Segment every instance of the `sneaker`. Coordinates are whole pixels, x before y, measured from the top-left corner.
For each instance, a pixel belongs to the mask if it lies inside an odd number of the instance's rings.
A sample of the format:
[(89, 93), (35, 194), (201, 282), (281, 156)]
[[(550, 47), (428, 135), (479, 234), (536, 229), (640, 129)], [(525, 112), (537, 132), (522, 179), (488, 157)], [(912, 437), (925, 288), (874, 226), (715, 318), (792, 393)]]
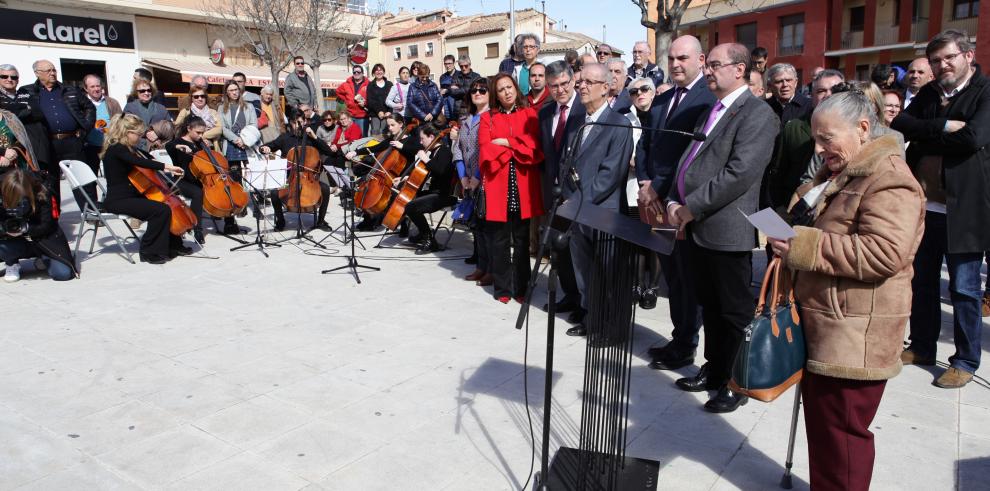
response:
[(973, 374), (950, 366), (933, 384), (938, 387), (951, 389), (963, 387), (971, 381), (973, 377)]
[(990, 317), (990, 290), (984, 294), (982, 302), (982, 317)]
[(139, 219), (135, 218), (130, 218), (129, 223), (130, 227), (134, 229), (140, 228), (143, 222)]
[(20, 280), (20, 264), (14, 264), (12, 265), (7, 265), (5, 274), (3, 278), (5, 282), (12, 283)]
[(36, 270), (41, 271), (47, 270), (48, 266), (48, 265), (44, 259), (40, 257), (36, 257), (34, 261), (34, 266)]
[(913, 351), (909, 349), (905, 349), (900, 356), (902, 364), (906, 365), (935, 366), (935, 358), (923, 358)]

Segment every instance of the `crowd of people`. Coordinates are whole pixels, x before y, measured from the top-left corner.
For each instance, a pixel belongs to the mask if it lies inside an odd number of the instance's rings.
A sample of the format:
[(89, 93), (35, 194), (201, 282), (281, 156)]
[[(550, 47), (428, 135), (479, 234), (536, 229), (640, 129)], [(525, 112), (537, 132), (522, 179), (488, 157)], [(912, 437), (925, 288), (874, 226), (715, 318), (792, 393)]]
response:
[[(440, 250), (426, 215), (469, 201), (475, 270), (464, 279), (491, 288), (495, 301), (522, 303), (538, 251), (537, 237), (558, 194), (634, 217), (655, 228), (676, 229), (675, 247), (668, 255), (642, 251), (635, 296), (641, 308), (654, 309), (664, 281), (674, 328), (668, 344), (649, 349), (652, 369), (675, 370), (695, 363), (702, 328), (704, 362), (696, 374), (675, 381), (684, 391), (713, 391), (703, 408), (716, 414), (734, 411), (748, 399), (728, 387), (733, 360), (757, 303), (752, 291), (753, 255), (761, 240), (743, 216), (770, 206), (795, 227), (795, 239), (768, 239), (767, 254), (779, 256), (791, 271), (807, 340), (808, 360), (803, 382), (812, 484), (816, 489), (866, 489), (872, 473), (873, 436), (868, 429), (888, 381), (906, 364), (934, 365), (941, 325), (940, 280), (942, 263), (947, 262), (956, 351), (934, 385), (950, 389), (967, 385), (980, 365), (982, 320), (990, 306), (980, 271), (990, 245), (990, 173), (986, 173), (990, 99), (966, 34), (947, 29), (929, 42), (925, 56), (912, 61), (906, 71), (878, 65), (869, 81), (851, 81), (839, 70), (819, 68), (802, 87), (794, 65), (768, 62), (766, 49), (723, 43), (706, 52), (697, 38), (687, 35), (672, 40), (664, 69), (651, 62), (648, 43), (635, 43), (630, 67), (603, 44), (593, 54), (568, 53), (562, 61), (540, 62), (540, 37), (522, 33), (494, 76), (473, 72), (470, 57), (445, 56), (439, 77), (420, 61), (399, 70), (393, 81), (382, 65), (352, 67), (352, 74), (337, 90), (338, 110), (319, 112), (324, 102), (300, 56), (286, 80), (284, 111), (269, 85), (256, 94), (245, 89), (245, 74), (236, 73), (224, 84), (219, 106), (211, 106), (206, 77), (193, 77), (188, 104), (173, 120), (148, 70), (137, 69), (125, 105), (106, 95), (101, 78), (89, 74), (80, 87), (60, 83), (53, 63), (41, 59), (32, 66), (37, 81), (20, 87), (17, 67), (0, 64), (0, 189), (5, 216), (22, 218), (22, 224), (6, 219), (0, 246), (7, 282), (19, 279), (19, 260), (32, 258), (57, 281), (80, 275), (59, 225), (59, 161), (81, 160), (106, 177), (107, 195), (99, 198), (93, 185), (75, 193), (81, 209), (89, 198), (110, 211), (148, 222), (141, 240), (141, 261), (159, 264), (193, 251), (169, 230), (170, 208), (142, 196), (127, 178), (131, 168), (141, 167), (170, 174), (197, 216), (203, 216), (202, 185), (189, 173), (190, 152), (211, 147), (224, 156), (236, 181), (251, 153), (284, 155), (299, 146), (313, 146), (328, 169), (311, 228), (330, 229), (324, 218), (332, 195), (363, 215), (358, 231), (379, 230), (385, 213), (355, 202), (352, 182), (386, 176), (380, 162), (394, 154), (403, 164), (387, 173), (387, 187), (401, 186), (420, 162), (431, 177), (408, 204), (398, 233), (421, 254)], [(551, 255), (563, 294), (554, 309), (567, 315), (569, 336), (585, 336), (593, 253), (591, 229), (574, 225), (567, 246)], [(272, 191), (275, 231), (286, 227), (280, 194)], [(219, 233), (238, 234), (244, 231), (230, 215)], [(149, 150), (165, 148), (171, 162), (153, 159)], [(261, 134), (257, 144), (244, 140), (250, 126)], [(205, 243), (203, 228), (194, 227), (193, 240)], [(910, 319), (910, 347), (901, 346)]]

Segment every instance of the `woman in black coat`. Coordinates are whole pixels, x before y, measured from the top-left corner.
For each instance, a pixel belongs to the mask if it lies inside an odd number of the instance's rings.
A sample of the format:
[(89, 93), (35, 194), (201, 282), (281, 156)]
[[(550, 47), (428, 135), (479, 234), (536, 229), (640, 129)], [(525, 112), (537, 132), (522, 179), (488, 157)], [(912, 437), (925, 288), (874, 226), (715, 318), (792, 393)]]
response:
[(386, 116), (392, 111), (386, 103), (387, 97), (391, 90), (393, 85), (385, 76), (385, 70), (383, 64), (375, 64), (372, 70), (372, 74), (374, 78), (368, 86), (367, 91), (367, 103), (369, 127), (365, 135), (380, 135), (384, 133), (386, 129)]
[(67, 281), (78, 277), (78, 272), (66, 238), (58, 224), (57, 216), (52, 204), (52, 197), (30, 171), (23, 169), (14, 169), (4, 174), (0, 184), (0, 213), (4, 218), (4, 224), (0, 228), (0, 258), (7, 264), (4, 279), (9, 282), (17, 281), (20, 277), (19, 259), (38, 258), (35, 263), (36, 267), (47, 270), (50, 277), (57, 281)]

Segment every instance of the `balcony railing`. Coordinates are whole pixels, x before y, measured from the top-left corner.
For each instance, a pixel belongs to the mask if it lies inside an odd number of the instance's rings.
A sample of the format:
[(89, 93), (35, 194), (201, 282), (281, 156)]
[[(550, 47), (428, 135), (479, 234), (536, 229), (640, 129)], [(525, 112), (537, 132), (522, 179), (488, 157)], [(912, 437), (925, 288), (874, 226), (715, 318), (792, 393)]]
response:
[(847, 32), (843, 34), (842, 39), (841, 45), (841, 49), (846, 49), (859, 48), (863, 47), (863, 32), (859, 31), (855, 32)]
[(920, 19), (912, 23), (911, 28), (911, 40), (916, 43), (921, 42), (928, 42), (928, 26), (929, 24), (928, 19)]
[(877, 26), (874, 36), (874, 46), (883, 46), (895, 44), (898, 42), (898, 26)]
[(977, 17), (972, 17), (968, 18), (955, 20), (949, 19), (944, 22), (944, 28), (950, 28), (964, 31), (970, 36), (975, 36), (977, 32), (979, 20)]
[(367, 13), (367, 0), (329, 0), (330, 3), (340, 9), (346, 12), (363, 15)]
[(788, 46), (786, 47), (782, 46), (778, 46), (778, 56), (786, 56), (801, 55), (803, 52), (803, 45), (796, 46)]

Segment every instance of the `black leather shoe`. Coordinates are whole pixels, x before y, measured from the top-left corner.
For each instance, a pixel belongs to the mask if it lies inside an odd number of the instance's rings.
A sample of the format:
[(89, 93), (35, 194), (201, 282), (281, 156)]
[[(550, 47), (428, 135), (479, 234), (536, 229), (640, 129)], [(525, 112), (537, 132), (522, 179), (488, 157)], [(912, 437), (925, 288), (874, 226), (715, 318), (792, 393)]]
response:
[(203, 232), (202, 229), (194, 229), (193, 233), (195, 241), (199, 244), (201, 245), (205, 244), (205, 237)]
[(286, 223), (284, 219), (279, 220), (281, 219), (276, 218), (274, 224), (274, 230), (277, 231), (282, 231), (286, 228)]
[(224, 224), (223, 233), (227, 235), (231, 235), (240, 234), (240, 229), (236, 222), (231, 219), (227, 219)]
[(472, 265), (476, 265), (478, 261), (478, 256), (476, 255), (472, 255), (464, 260), (464, 263), (467, 264)]
[(650, 288), (642, 291), (639, 301), (640, 308), (647, 310), (655, 308), (657, 303), (657, 296), (656, 289)]
[(193, 249), (184, 245), (179, 245), (170, 247), (169, 252), (169, 257), (184, 256), (189, 255), (193, 253)]
[(412, 235), (414, 236), (409, 236), (405, 242), (405, 245), (409, 246), (413, 246), (418, 248), (426, 239), (426, 237), (422, 235)]
[(664, 351), (662, 355), (655, 357), (649, 366), (653, 369), (662, 370), (674, 370), (694, 363), (695, 355), (694, 351), (686, 352), (680, 352), (674, 348), (672, 348)]
[(733, 391), (726, 386), (723, 386), (714, 397), (705, 403), (704, 408), (706, 411), (714, 413), (727, 413), (735, 411), (739, 407), (746, 404), (749, 398)]
[(583, 322), (586, 312), (579, 307), (578, 307), (571, 311), (566, 320), (570, 323), (574, 324), (578, 324)]
[[(555, 304), (555, 313), (564, 313), (571, 312), (579, 308), (579, 305), (569, 299), (566, 298), (559, 301)], [(545, 303), (542, 308), (545, 312), (549, 310), (549, 303)]]
[(318, 222), (314, 224), (310, 230), (313, 230), (318, 229), (324, 231), (331, 231), (332, 227), (324, 220)]
[(431, 237), (426, 237), (420, 244), (417, 248), (416, 253), (421, 254), (436, 252), (440, 250), (440, 245)]
[(141, 254), (139, 257), (140, 262), (158, 265), (163, 264), (168, 262), (172, 258), (165, 256), (153, 255), (149, 255)]
[(690, 392), (700, 392), (708, 390), (714, 390), (720, 388), (709, 383), (709, 372), (708, 365), (706, 364), (702, 366), (697, 375), (690, 377), (681, 378), (675, 381), (676, 386), (682, 390)]
[(587, 334), (586, 328), (582, 324), (578, 324), (568, 329), (565, 333), (569, 336), (586, 336)]

